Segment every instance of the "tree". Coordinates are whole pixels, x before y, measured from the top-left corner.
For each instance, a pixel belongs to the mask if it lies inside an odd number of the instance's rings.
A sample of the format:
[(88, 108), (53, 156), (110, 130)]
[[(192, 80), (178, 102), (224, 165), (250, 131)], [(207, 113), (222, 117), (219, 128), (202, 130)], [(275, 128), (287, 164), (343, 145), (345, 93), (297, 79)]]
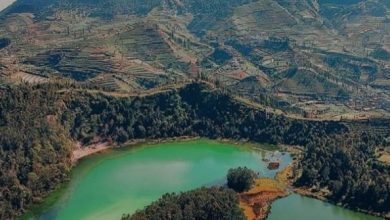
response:
[(254, 184), (255, 180), (258, 176), (254, 171), (246, 167), (237, 167), (239, 168), (231, 169), (229, 170), (227, 176), (227, 181), (228, 187), (236, 191), (237, 192), (243, 192), (249, 190), (253, 184)]

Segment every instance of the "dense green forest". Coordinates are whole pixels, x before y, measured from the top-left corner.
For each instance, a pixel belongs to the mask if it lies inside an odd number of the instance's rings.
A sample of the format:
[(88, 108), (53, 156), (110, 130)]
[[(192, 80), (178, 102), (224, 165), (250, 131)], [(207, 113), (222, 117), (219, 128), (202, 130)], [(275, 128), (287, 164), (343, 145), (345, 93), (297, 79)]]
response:
[(300, 145), (306, 145), (309, 141), (308, 137), (330, 135), (348, 132), (348, 127), (345, 123), (333, 122), (316, 122), (292, 120), (280, 115), (275, 115), (264, 111), (249, 107), (233, 99), (229, 95), (219, 91), (211, 91), (201, 84), (191, 84), (182, 89), (167, 92), (145, 97), (127, 98), (119, 98), (101, 95), (92, 95), (88, 92), (82, 93), (73, 93), (73, 97), (68, 98), (65, 110), (60, 119), (62, 124), (70, 128), (71, 136), (87, 144), (97, 136), (105, 140), (112, 140), (121, 143), (134, 138), (161, 138), (183, 136), (200, 136), (210, 138), (227, 138), (247, 140), (276, 144), (281, 143)]
[(145, 209), (138, 211), (133, 215), (124, 215), (121, 220), (158, 220), (181, 219), (225, 220), (244, 220), (245, 217), (238, 204), (238, 198), (236, 194), (233, 190), (221, 187), (220, 188), (214, 187), (212, 188), (202, 188), (178, 194), (173, 193), (164, 195), (158, 200), (145, 208)]
[[(304, 173), (296, 184), (303, 186), (328, 186), (333, 193), (331, 199), (342, 202), (350, 206), (377, 211), (389, 211), (388, 203), (390, 191), (389, 168), (374, 161), (373, 149), (383, 144), (384, 137), (389, 134), (388, 122), (358, 122), (312, 121), (292, 119), (247, 106), (218, 90), (211, 90), (206, 85), (193, 83), (179, 89), (148, 96), (123, 98), (108, 96), (79, 89), (72, 91), (61, 85), (48, 85), (4, 87), (0, 89), (0, 175), (0, 218), (9, 219), (21, 213), (28, 205), (39, 200), (66, 178), (70, 168), (71, 140), (77, 140), (87, 144), (97, 140), (124, 143), (130, 139), (141, 138), (149, 139), (185, 136), (198, 136), (210, 138), (226, 138), (276, 144), (280, 143), (305, 146), (307, 150), (301, 164)], [(360, 204), (357, 196), (374, 198), (370, 205), (366, 198)], [(375, 127), (381, 127), (385, 132), (375, 132)]]
[(66, 179), (70, 168), (71, 144), (70, 139), (66, 134), (62, 126), (57, 123), (56, 115), (61, 107), (58, 102), (58, 97), (55, 92), (55, 88), (48, 87), (46, 91), (28, 86), (20, 86), (22, 87), (0, 89), (0, 199), (0, 219), (10, 219), (24, 210), (33, 202), (38, 201), (50, 191), (55, 188)]
[(379, 146), (381, 140), (376, 137), (363, 133), (361, 138), (357, 141), (350, 135), (345, 135), (335, 138), (321, 138), (314, 139), (306, 145), (306, 151), (300, 165), (303, 171), (302, 175), (295, 184), (298, 186), (309, 186), (318, 189), (326, 187), (331, 191), (330, 200), (336, 203), (340, 203), (349, 206), (347, 207), (380, 212), (386, 212), (390, 211), (390, 166), (378, 163), (374, 160), (375, 146)]

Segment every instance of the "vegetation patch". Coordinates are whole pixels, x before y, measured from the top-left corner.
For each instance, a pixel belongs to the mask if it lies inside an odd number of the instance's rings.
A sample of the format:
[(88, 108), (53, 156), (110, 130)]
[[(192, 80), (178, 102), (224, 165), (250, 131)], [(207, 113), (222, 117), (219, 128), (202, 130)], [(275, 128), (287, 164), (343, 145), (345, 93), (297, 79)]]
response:
[(227, 178), (227, 186), (237, 192), (243, 192), (249, 190), (255, 182), (255, 179), (258, 175), (252, 170), (246, 167), (239, 167), (237, 168), (231, 169), (228, 171)]
[(145, 209), (137, 211), (134, 215), (123, 215), (122, 220), (130, 220), (159, 219), (163, 220), (176, 219), (194, 219), (217, 220), (229, 220), (233, 219), (238, 220), (244, 220), (245, 217), (238, 204), (238, 198), (236, 193), (232, 190), (221, 187), (214, 187), (210, 188), (202, 188), (177, 194), (173, 193), (164, 195), (157, 201), (146, 207)]
[(214, 62), (219, 65), (221, 65), (232, 59), (233, 56), (231, 54), (224, 50), (219, 48), (216, 48), (212, 54), (211, 53), (210, 59)]
[(378, 164), (370, 162), (375, 158), (375, 146), (380, 146), (382, 139), (378, 139), (362, 132), (360, 141), (353, 143), (357, 137), (343, 135), (334, 139), (326, 139), (322, 144), (314, 143), (307, 143), (305, 152), (300, 163), (303, 172), (300, 178), (296, 181), (295, 185), (312, 188), (311, 191), (321, 193), (326, 186), (330, 191), (325, 196), (333, 202), (344, 204), (350, 208), (367, 210), (368, 212), (383, 213), (390, 212), (388, 205), (390, 202), (389, 194), (390, 190), (390, 182), (388, 178), (390, 173), (390, 166)]

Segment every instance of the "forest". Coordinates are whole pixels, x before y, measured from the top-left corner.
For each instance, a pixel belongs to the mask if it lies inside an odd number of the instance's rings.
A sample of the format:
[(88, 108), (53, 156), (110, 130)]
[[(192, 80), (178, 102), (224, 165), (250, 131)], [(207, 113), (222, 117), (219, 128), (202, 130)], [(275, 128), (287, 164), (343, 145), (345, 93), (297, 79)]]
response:
[(296, 185), (314, 187), (315, 189), (328, 188), (331, 193), (329, 198), (332, 202), (342, 204), (354, 209), (358, 209), (372, 211), (379, 213), (389, 211), (390, 197), (390, 166), (382, 164), (372, 159), (375, 157), (375, 146), (380, 146), (380, 139), (364, 133), (358, 142), (352, 136), (345, 135), (335, 138), (330, 138), (314, 139), (307, 144), (305, 153), (300, 165), (303, 172), (301, 177), (297, 180)]
[(238, 220), (244, 220), (245, 217), (242, 211), (239, 207), (237, 194), (233, 190), (222, 187), (214, 187), (210, 188), (202, 188), (178, 194), (172, 193), (163, 195), (160, 199), (145, 208), (145, 209), (137, 211), (134, 215), (123, 215), (122, 220), (158, 220), (181, 219), (193, 219), (216, 220), (229, 220), (233, 219)]
[(0, 89), (0, 199), (0, 219), (12, 219), (21, 214), (31, 203), (39, 201), (52, 190), (56, 188), (61, 183), (67, 179), (71, 166), (70, 160), (72, 147), (71, 139), (66, 134), (65, 130), (57, 123), (56, 116), (60, 108), (58, 104), (58, 97), (53, 87), (48, 87), (46, 91), (25, 85), (13, 88), (7, 87)]
[[(45, 195), (67, 179), (71, 166), (70, 157), (74, 141), (80, 141), (86, 145), (95, 141), (110, 141), (123, 144), (132, 139), (149, 139), (188, 136), (198, 136), (212, 139), (225, 138), (263, 143), (297, 145), (304, 146), (306, 150), (300, 165), (303, 175), (295, 184), (301, 186), (328, 187), (332, 193), (330, 199), (335, 202), (340, 202), (351, 207), (378, 212), (389, 211), (389, 198), (390, 192), (389, 167), (375, 162), (373, 153), (376, 147), (383, 145), (383, 141), (390, 130), (386, 122), (313, 121), (289, 118), (271, 113), (243, 104), (222, 91), (210, 89), (206, 84), (193, 83), (182, 88), (143, 97), (117, 97), (96, 93), (81, 88), (65, 89), (70, 85), (51, 84), (35, 85), (5, 86), (0, 89), (0, 206), (0, 219), (11, 219), (20, 214), (33, 203), (41, 200)], [(376, 127), (383, 127), (387, 133), (374, 132)], [(369, 197), (373, 200), (360, 199)]]
[(151, 96), (130, 98), (119, 98), (101, 95), (92, 95), (88, 92), (80, 93), (75, 93), (65, 101), (67, 107), (59, 118), (62, 124), (69, 127), (71, 136), (75, 139), (83, 141), (87, 145), (96, 137), (106, 140), (112, 140), (119, 143), (123, 143), (133, 138), (162, 138), (184, 136), (199, 136), (213, 139), (224, 138), (239, 139), (271, 144), (284, 143), (294, 145), (306, 145), (311, 137), (315, 136), (332, 135), (348, 132), (348, 124), (333, 121), (325, 122), (292, 120), (281, 115), (277, 115), (247, 106), (233, 99), (227, 94), (220, 91), (212, 91), (202, 84), (191, 84), (181, 89), (169, 91)]

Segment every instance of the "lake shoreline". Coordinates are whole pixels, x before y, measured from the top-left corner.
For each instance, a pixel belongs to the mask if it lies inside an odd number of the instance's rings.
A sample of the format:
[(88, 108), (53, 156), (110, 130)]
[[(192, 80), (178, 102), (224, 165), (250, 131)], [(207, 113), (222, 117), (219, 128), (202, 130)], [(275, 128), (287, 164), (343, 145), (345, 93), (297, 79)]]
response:
[[(122, 144), (117, 144), (110, 142), (99, 142), (89, 145), (81, 145), (80, 141), (75, 144), (75, 149), (72, 153), (72, 165), (75, 166), (81, 160), (95, 154), (101, 153), (108, 150), (112, 149), (116, 149), (130, 147), (136, 147), (142, 145), (149, 145), (179, 141), (189, 141), (203, 139), (202, 137), (196, 136), (185, 136), (181, 137), (168, 138), (150, 139), (134, 139), (126, 142)], [(322, 201), (344, 208), (374, 216), (381, 217), (385, 219), (390, 220), (390, 213), (383, 213), (373, 212), (368, 210), (358, 209), (352, 208), (337, 204), (326, 198), (327, 194), (322, 191), (316, 192), (309, 188), (299, 187), (293, 186), (294, 178), (297, 177), (292, 178), (292, 172), (296, 167), (299, 160), (299, 156), (298, 158), (291, 163), (286, 169), (280, 172), (285, 172), (284, 175), (290, 176), (290, 180), (288, 177), (284, 177), (284, 182), (293, 192), (298, 194), (304, 196), (316, 199)], [(243, 140), (241, 141), (224, 138), (222, 139), (215, 139), (215, 141), (236, 145), (248, 145), (252, 147), (261, 146), (261, 150), (270, 151), (280, 149), (289, 153), (293, 155), (299, 155), (302, 149), (298, 148), (294, 146), (286, 146), (282, 145), (278, 146), (272, 146), (269, 148), (276, 148), (274, 149), (267, 149), (268, 147), (264, 148), (263, 144), (255, 143)], [(288, 167), (290, 168), (286, 173)]]
[[(78, 163), (84, 159), (90, 159), (94, 160), (95, 157), (89, 158), (90, 155), (98, 154), (102, 152), (108, 151), (107, 154), (111, 153), (110, 149), (126, 150), (131, 150), (134, 148), (139, 147), (143, 150), (142, 145), (146, 144), (151, 145), (174, 142), (179, 141), (183, 141), (202, 140), (202, 139), (206, 140), (206, 138), (196, 137), (178, 137), (174, 138), (154, 139), (153, 140), (141, 139), (129, 141), (125, 143), (120, 145), (115, 144), (111, 144), (107, 142), (99, 143), (95, 143), (95, 145), (87, 145), (90, 146), (94, 146), (94, 149), (90, 151), (86, 151), (74, 159), (74, 166), (78, 166), (80, 164), (84, 166), (86, 163)], [(282, 149), (282, 151), (287, 152), (291, 155), (289, 151), (286, 150), (287, 147), (293, 148), (294, 153), (296, 156), (289, 164), (285, 169), (280, 170), (274, 177), (277, 181), (284, 184), (288, 193), (295, 192), (293, 187), (291, 187), (294, 179), (291, 175), (294, 171), (293, 170), (293, 165), (298, 163), (299, 157), (299, 149), (296, 149), (292, 146), (285, 146), (279, 145), (279, 149)], [(249, 147), (254, 150), (259, 149), (266, 151), (269, 146), (265, 146), (265, 150), (262, 144), (249, 142), (240, 140), (222, 139), (210, 139), (213, 141), (235, 145), (236, 147), (239, 145)], [(266, 217), (273, 213), (268, 208)], [(278, 197), (270, 202), (270, 208), (273, 201), (278, 201)], [(326, 200), (321, 199), (321, 201), (325, 201), (333, 205), (333, 204)], [(309, 195), (305, 195), (305, 197), (312, 197)], [(352, 211), (356, 211), (358, 210), (349, 209)], [(77, 147), (81, 148), (81, 144)], [(303, 195), (303, 192), (298, 194)]]
[[(314, 192), (311, 188), (298, 187), (292, 186), (296, 177), (292, 176), (299, 160), (299, 156), (302, 151), (301, 147), (280, 145), (278, 146), (264, 147), (264, 144), (255, 143), (243, 140), (239, 141), (225, 138), (222, 139), (213, 139), (217, 142), (238, 145), (245, 145), (256, 148), (259, 148), (266, 151), (281, 150), (289, 153), (292, 155), (298, 155), (298, 158), (294, 159), (286, 168), (277, 173), (275, 179), (279, 182), (285, 184), (288, 189), (289, 190), (299, 195), (315, 199), (334, 205), (354, 211), (386, 219), (390, 219), (390, 213), (386, 214), (373, 212), (367, 210), (355, 209), (337, 204), (326, 198), (327, 194), (322, 191)], [(190, 141), (204, 139), (204, 138), (197, 136), (192, 137), (190, 136), (184, 136), (182, 137), (151, 139), (134, 139), (121, 144), (116, 144), (108, 142), (99, 142), (89, 145), (82, 146), (80, 143), (76, 143), (76, 148), (72, 153), (72, 163), (74, 167), (79, 161), (90, 156), (112, 149), (129, 148), (137, 147), (143, 145), (150, 145), (166, 143), (178, 141)], [(271, 210), (270, 209), (273, 201), (289, 195), (285, 195), (274, 199), (270, 201), (266, 217), (267, 217)]]
[[(204, 139), (209, 139), (204, 137), (196, 136), (183, 136), (179, 137), (168, 138), (146, 139), (133, 139), (124, 143), (120, 144), (108, 141), (102, 141), (87, 145), (84, 145), (80, 142), (76, 142), (74, 145), (74, 149), (72, 152), (72, 158), (71, 156), (72, 165), (75, 166), (77, 162), (89, 156), (103, 152), (111, 149), (115, 149), (131, 147), (136, 147), (142, 145), (149, 145), (179, 141), (188, 141)], [(219, 138), (215, 139), (210, 139), (221, 143), (230, 144), (234, 145), (247, 146), (260, 149), (265, 151), (269, 151), (282, 150), (290, 153), (289, 149), (283, 145), (276, 145), (257, 143), (244, 140), (235, 140), (224, 138)]]
[(384, 218), (386, 220), (390, 220), (390, 213), (380, 213), (362, 209), (350, 208), (352, 207), (345, 206), (341, 204), (338, 204), (326, 198), (327, 195), (320, 191), (318, 192), (313, 192), (312, 189), (303, 187), (293, 187), (293, 192), (299, 194), (299, 195), (315, 199), (337, 206), (354, 211), (370, 215), (372, 216)]
[(249, 191), (238, 194), (240, 207), (242, 208), (248, 220), (256, 219), (261, 220), (265, 220), (270, 215), (272, 203), (278, 199), (286, 197), (290, 194), (286, 188), (285, 188), (284, 184), (275, 179), (265, 178), (264, 177), (255, 180), (255, 183)]
[(299, 147), (293, 146), (284, 146), (284, 150), (292, 155), (296, 156), (290, 164), (276, 174), (275, 178), (278, 182), (282, 183), (293, 193), (306, 197), (311, 198), (331, 204), (340, 207), (353, 211), (377, 217), (383, 218), (386, 220), (390, 220), (390, 213), (382, 213), (374, 212), (366, 210), (349, 207), (338, 204), (332, 201), (327, 198), (330, 192), (323, 190), (315, 190), (311, 188), (303, 187), (298, 187), (294, 186), (294, 183), (297, 179), (299, 174), (295, 174), (300, 170), (297, 168), (303, 152), (303, 149)]
[(107, 141), (97, 142), (93, 144), (86, 145), (82, 145), (79, 141), (74, 144), (74, 149), (72, 152), (72, 156), (71, 160), (74, 167), (77, 163), (77, 162), (89, 156), (100, 153), (106, 151), (110, 149), (116, 149), (129, 147), (133, 147), (141, 145), (157, 144), (161, 143), (165, 143), (177, 141), (189, 141), (194, 140), (201, 139), (201, 137), (196, 137), (185, 136), (181, 137), (173, 138), (149, 139), (135, 139), (126, 142), (122, 144), (118, 144), (111, 142)]
[(297, 164), (299, 160), (299, 156), (298, 159), (294, 160), (293, 161), (290, 165), (280, 172), (280, 173), (284, 172), (288, 172), (285, 175), (292, 177), (291, 179), (285, 178), (286, 179), (285, 183), (289, 185), (294, 193), (307, 197), (319, 200), (327, 203), (347, 209), (357, 212), (367, 214), (372, 216), (379, 217), (383, 218), (387, 220), (390, 220), (390, 213), (380, 213), (362, 209), (358, 209), (342, 205), (343, 204), (338, 204), (332, 201), (327, 198), (330, 192), (323, 190), (315, 190), (311, 188), (303, 187), (297, 187), (293, 184), (297, 177), (293, 174), (294, 170), (298, 170), (297, 165)]
[[(242, 146), (223, 140), (213, 140), (196, 137), (182, 137), (178, 138), (163, 139), (150, 141), (146, 140), (131, 141), (121, 145), (101, 145), (105, 147), (96, 147), (95, 153), (90, 152), (93, 156), (84, 155), (75, 161), (70, 180), (63, 186), (63, 190), (49, 196), (45, 200), (50, 202), (43, 206), (45, 201), (35, 207), (26, 217), (53, 216), (64, 218), (68, 215), (79, 215), (74, 211), (67, 211), (75, 207), (73, 201), (80, 201), (84, 198), (88, 198), (75, 191), (82, 189), (84, 193), (89, 193), (92, 186), (103, 187), (112, 185), (102, 184), (106, 181), (110, 182), (116, 179), (121, 180), (129, 178), (128, 182), (115, 181), (117, 186), (110, 190), (110, 196), (118, 190), (125, 190), (114, 197), (120, 201), (125, 193), (133, 193), (134, 187), (141, 188), (159, 181), (158, 186), (152, 187), (154, 192), (161, 187), (169, 187), (156, 193), (160, 196), (169, 192), (183, 192), (194, 188), (216, 183), (225, 178), (225, 174), (230, 167), (245, 166), (255, 169), (267, 176), (274, 176), (274, 171), (269, 172), (261, 159), (265, 152), (257, 145), (253, 148), (246, 144)], [(150, 180), (162, 174), (161, 169), (168, 172), (168, 176), (178, 172), (178, 178), (181, 172), (188, 169), (195, 170), (188, 172), (189, 176), (181, 181), (173, 181), (176, 177), (168, 178), (164, 177), (154, 180)], [(131, 208), (115, 212), (119, 214), (136, 211)], [(117, 166), (116, 172), (109, 172), (105, 169), (112, 166)], [(149, 199), (149, 185), (147, 193), (135, 195)], [(290, 156), (286, 154), (283, 159), (287, 165), (291, 160)], [(205, 171), (215, 174), (205, 179)], [(109, 191), (100, 189), (95, 192), (99, 194)], [(140, 203), (139, 208), (149, 203), (142, 204), (143, 199), (139, 198)], [(100, 168), (105, 174), (93, 171)], [(93, 202), (84, 207), (86, 211), (89, 206), (93, 206)], [(57, 214), (58, 210), (67, 210), (65, 212)], [(178, 187), (170, 188), (171, 184), (176, 184)], [(210, 167), (210, 162), (219, 165)], [(119, 166), (116, 161), (122, 161), (123, 164)], [(125, 175), (131, 173), (140, 178), (136, 178), (132, 175)], [(95, 176), (86, 178), (86, 174)], [(148, 169), (154, 174), (150, 176)], [(65, 196), (57, 200), (61, 194)], [(181, 189), (181, 182), (185, 187)], [(107, 212), (109, 216), (114, 212)], [(149, 201), (154, 201), (158, 196)], [(91, 196), (97, 196), (94, 192)], [(95, 177), (97, 174), (101, 179)], [(196, 178), (192, 181), (194, 174)], [(91, 183), (84, 183), (91, 180)], [(84, 201), (79, 204), (86, 204)], [(99, 208), (98, 213), (103, 209)], [(54, 194), (56, 198), (51, 198)], [(105, 196), (100, 196), (103, 200)], [(133, 205), (138, 204), (133, 201)], [(68, 206), (63, 204), (72, 204)], [(88, 212), (93, 214), (96, 212)]]

